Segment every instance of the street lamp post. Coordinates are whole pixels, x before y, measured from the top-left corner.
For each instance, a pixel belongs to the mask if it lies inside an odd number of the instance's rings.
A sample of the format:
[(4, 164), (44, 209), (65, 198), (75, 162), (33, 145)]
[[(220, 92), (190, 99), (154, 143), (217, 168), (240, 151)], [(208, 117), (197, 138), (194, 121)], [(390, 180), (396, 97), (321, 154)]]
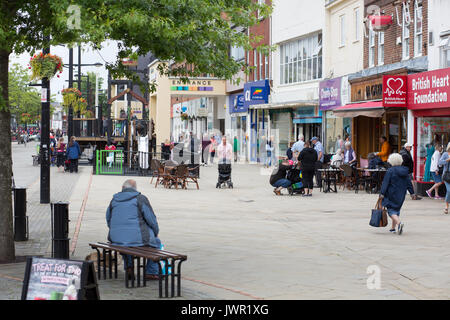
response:
[[(49, 154), (50, 146), (50, 95), (50, 80), (47, 78), (42, 78), (42, 95), (41, 100), (42, 104), (41, 117), (41, 132), (40, 151), (41, 159), (40, 182), (40, 204), (46, 204), (50, 203), (50, 152)], [(50, 46), (48, 43), (48, 47), (44, 48), (43, 51), (44, 54), (50, 54)], [(46, 41), (50, 43), (50, 38), (46, 35)]]

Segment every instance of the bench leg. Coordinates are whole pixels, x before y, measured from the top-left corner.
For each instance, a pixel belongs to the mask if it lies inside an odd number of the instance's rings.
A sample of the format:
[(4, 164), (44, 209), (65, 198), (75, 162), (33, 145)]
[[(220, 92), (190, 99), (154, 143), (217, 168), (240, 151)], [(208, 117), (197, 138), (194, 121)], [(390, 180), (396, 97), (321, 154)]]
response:
[(163, 297), (162, 288), (162, 279), (163, 275), (162, 272), (162, 268), (160, 262), (158, 261), (159, 277), (159, 281), (158, 279), (159, 285), (159, 298), (162, 298)]
[(168, 298), (169, 296), (169, 278), (168, 271), (169, 263), (169, 259), (166, 259), (165, 262), (165, 297)]
[(137, 287), (140, 287), (141, 273), (140, 257), (136, 257), (137, 261)]
[[(175, 274), (174, 276), (175, 270), (175, 259), (171, 259), (171, 263), (170, 268), (171, 266), (171, 297), (174, 297), (175, 293)], [(169, 277), (169, 275), (166, 276)]]
[(101, 278), (101, 256), (100, 252), (98, 248), (95, 248), (95, 249), (97, 252), (97, 274), (99, 281)]
[(146, 287), (146, 280), (145, 273), (146, 275), (145, 270), (146, 272), (147, 259), (145, 258), (143, 258), (143, 275), (144, 273), (143, 280), (143, 286)]
[[(177, 296), (180, 297), (181, 295), (181, 265), (184, 260), (180, 260), (178, 264), (177, 273)], [(175, 270), (172, 271), (175, 272)]]
[(108, 251), (109, 265), (109, 279), (112, 279), (113, 264), (112, 257), (112, 251), (110, 250)]
[(117, 279), (118, 275), (118, 262), (117, 251), (114, 251), (114, 267), (115, 275), (115, 279)]
[[(133, 255), (131, 260), (132, 262), (131, 270), (132, 269), (133, 274), (134, 274), (135, 268), (134, 260), (135, 258)], [(131, 281), (133, 289), (135, 286), (135, 277), (133, 276)]]
[(106, 251), (105, 249), (101, 250), (103, 251), (103, 259), (102, 257), (103, 265), (103, 275), (105, 280), (106, 278)]

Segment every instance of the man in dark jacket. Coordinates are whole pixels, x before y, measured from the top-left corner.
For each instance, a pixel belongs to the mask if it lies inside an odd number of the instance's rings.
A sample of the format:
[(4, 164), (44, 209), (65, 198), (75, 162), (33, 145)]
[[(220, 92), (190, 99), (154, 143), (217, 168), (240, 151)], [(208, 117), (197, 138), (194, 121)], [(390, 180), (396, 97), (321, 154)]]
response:
[(402, 233), (404, 224), (400, 222), (400, 218), (399, 217), (401, 208), (405, 199), (406, 193), (408, 190), (414, 200), (416, 197), (407, 167), (402, 166), (403, 160), (401, 154), (394, 153), (389, 156), (388, 162), (392, 167), (388, 169), (384, 178), (381, 189), (380, 196), (382, 199), (382, 206), (387, 208), (388, 214), (392, 220), (392, 227), (390, 231), (393, 233), (397, 232), (400, 236)]
[[(158, 236), (159, 232), (159, 228), (156, 217), (148, 200), (144, 195), (137, 191), (135, 180), (126, 180), (122, 187), (122, 191), (114, 195), (106, 212), (106, 219), (109, 230), (108, 239), (114, 245), (134, 247), (151, 247), (161, 249), (161, 242)], [(145, 276), (147, 280), (154, 280), (158, 279), (159, 269), (157, 263), (148, 259), (147, 263)], [(128, 277), (133, 278), (133, 273), (131, 256), (125, 256), (124, 262)]]
[(414, 164), (413, 159), (410, 152), (411, 152), (412, 146), (411, 144), (407, 143), (406, 143), (403, 148), (399, 152), (403, 159), (403, 163), (402, 165), (408, 168), (409, 174), (412, 174), (414, 169)]

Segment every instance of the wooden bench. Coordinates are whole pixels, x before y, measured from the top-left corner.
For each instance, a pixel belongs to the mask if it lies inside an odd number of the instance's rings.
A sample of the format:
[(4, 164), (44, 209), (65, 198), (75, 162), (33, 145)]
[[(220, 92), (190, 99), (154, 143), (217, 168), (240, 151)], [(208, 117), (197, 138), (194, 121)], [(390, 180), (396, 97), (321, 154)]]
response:
[[(148, 259), (159, 264), (159, 297), (163, 298), (163, 281), (164, 279), (165, 297), (169, 298), (169, 279), (171, 279), (171, 292), (170, 297), (175, 297), (175, 279), (177, 283), (177, 297), (181, 296), (181, 263), (187, 259), (187, 256), (163, 250), (159, 250), (151, 247), (129, 247), (119, 246), (101, 242), (97, 243), (90, 243), (89, 246), (97, 251), (97, 261), (98, 265), (97, 269), (98, 279), (101, 279), (101, 275), (103, 270), (103, 278), (106, 279), (108, 266), (109, 267), (108, 274), (112, 280), (114, 268), (114, 278), (117, 278), (117, 260), (117, 254), (130, 255), (132, 258), (132, 268), (133, 272), (137, 266), (137, 287), (141, 287), (141, 278), (142, 280), (142, 286), (146, 287), (145, 271), (146, 273), (146, 263)], [(135, 287), (135, 278), (129, 279), (127, 274), (125, 274), (125, 286), (129, 289), (129, 281), (131, 281), (131, 287)], [(164, 262), (164, 271), (163, 269), (160, 262)], [(171, 272), (169, 275), (169, 268), (171, 268)], [(99, 253), (102, 249), (102, 254)], [(142, 278), (141, 275), (141, 268), (142, 270)]]

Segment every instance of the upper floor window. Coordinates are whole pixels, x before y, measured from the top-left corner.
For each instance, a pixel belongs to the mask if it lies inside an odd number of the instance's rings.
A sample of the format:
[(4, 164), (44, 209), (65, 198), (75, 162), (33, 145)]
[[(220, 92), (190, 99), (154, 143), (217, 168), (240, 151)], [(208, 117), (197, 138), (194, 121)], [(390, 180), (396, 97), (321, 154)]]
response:
[(379, 32), (378, 35), (378, 65), (383, 65), (384, 63), (384, 32)]
[(269, 79), (269, 56), (265, 56), (265, 79)]
[(245, 60), (245, 52), (244, 48), (235, 46), (232, 46), (230, 50), (230, 56), (236, 61), (240, 61)]
[(280, 83), (283, 84), (298, 83), (322, 78), (322, 34), (318, 34), (298, 40), (291, 41), (287, 43), (280, 45)]
[(450, 66), (450, 37), (444, 39), (442, 39), (440, 44), (441, 56), (441, 63), (440, 67), (443, 68), (449, 68)]
[(259, 79), (263, 79), (263, 59), (264, 57), (260, 51), (259, 56)]
[(340, 24), (340, 47), (345, 46), (346, 41), (345, 24), (345, 15), (341, 15), (339, 18)]
[(403, 59), (409, 59), (410, 55), (410, 35), (409, 24), (409, 20), (407, 17), (408, 13), (409, 15), (409, 10), (407, 5), (403, 5), (403, 9), (402, 20), (403, 20), (402, 27), (402, 55)]
[(254, 70), (254, 80), (259, 80), (258, 75), (257, 65), (258, 67), (257, 60), (257, 52), (255, 48), (253, 52), (254, 61), (253, 66), (255, 67)]
[[(264, 5), (265, 4), (265, 0), (258, 0), (258, 4), (260, 5)], [(258, 10), (257, 15), (258, 19), (262, 19), (263, 18), (260, 13), (260, 10)]]
[(375, 33), (371, 27), (369, 29), (369, 67), (373, 67), (375, 64)]
[(414, 29), (414, 55), (417, 56), (421, 56), (422, 54), (423, 29), (423, 14), (422, 9), (423, 9), (421, 1), (415, 0), (415, 4)]
[(360, 32), (361, 28), (360, 17), (359, 8), (355, 8), (357, 9), (354, 9), (354, 17), (355, 37), (354, 41), (359, 41), (360, 39)]

